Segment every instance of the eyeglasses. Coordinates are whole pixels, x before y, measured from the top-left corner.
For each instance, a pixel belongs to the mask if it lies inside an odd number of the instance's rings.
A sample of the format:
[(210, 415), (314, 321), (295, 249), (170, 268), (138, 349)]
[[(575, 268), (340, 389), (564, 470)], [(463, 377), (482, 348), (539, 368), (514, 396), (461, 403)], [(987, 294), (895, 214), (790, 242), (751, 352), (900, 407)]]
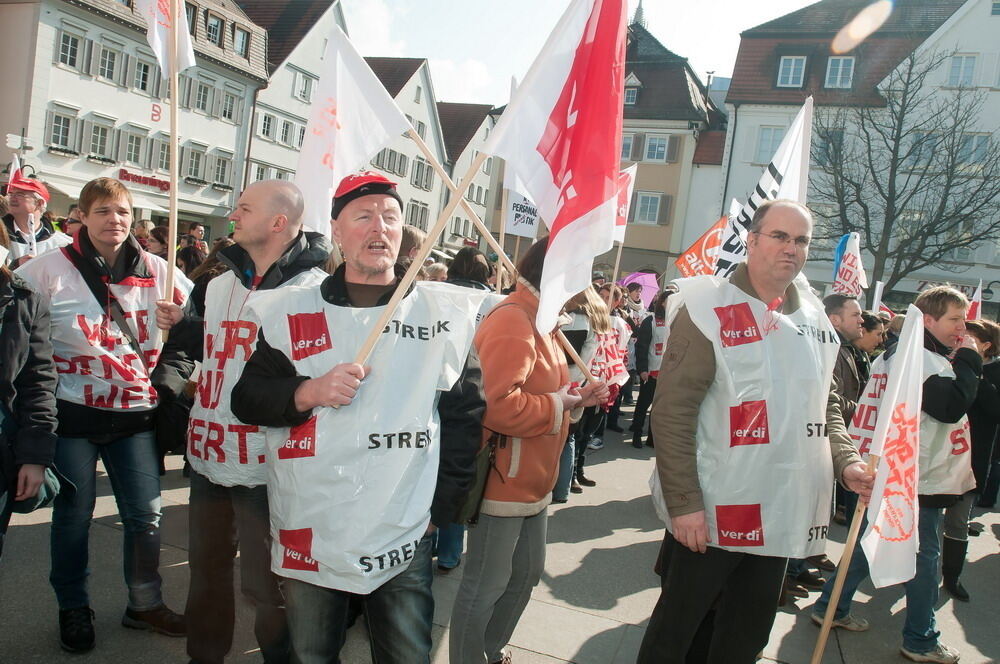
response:
[(36, 194), (32, 192), (17, 191), (13, 191), (8, 194), (8, 199), (35, 199)]
[(805, 236), (793, 237), (782, 231), (774, 231), (770, 233), (765, 233), (758, 231), (752, 231), (758, 235), (763, 235), (783, 244), (793, 242), (797, 248), (803, 249), (808, 248), (812, 238)]

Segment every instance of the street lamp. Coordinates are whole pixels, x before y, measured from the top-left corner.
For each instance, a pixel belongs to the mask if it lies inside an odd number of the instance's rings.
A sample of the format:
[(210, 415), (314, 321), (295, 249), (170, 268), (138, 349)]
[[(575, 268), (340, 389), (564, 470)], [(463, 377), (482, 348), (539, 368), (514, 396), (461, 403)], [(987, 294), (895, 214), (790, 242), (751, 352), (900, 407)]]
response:
[[(995, 280), (988, 283), (983, 289), (982, 294), (983, 299), (988, 300), (992, 300), (994, 293), (991, 287), (995, 284), (1000, 284), (1000, 280)], [(997, 322), (1000, 322), (1000, 310), (1000, 308), (995, 316)]]

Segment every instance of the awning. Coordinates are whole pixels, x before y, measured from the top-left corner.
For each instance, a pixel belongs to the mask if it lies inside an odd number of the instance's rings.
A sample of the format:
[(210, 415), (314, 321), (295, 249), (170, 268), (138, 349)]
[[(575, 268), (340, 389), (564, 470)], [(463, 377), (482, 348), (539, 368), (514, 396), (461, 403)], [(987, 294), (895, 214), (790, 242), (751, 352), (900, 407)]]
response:
[(436, 249), (432, 249), (431, 254), (438, 258), (449, 261), (451, 261), (454, 257), (453, 255), (449, 255), (446, 251), (441, 251)]
[(146, 209), (157, 212), (168, 212), (168, 209), (161, 206), (160, 204), (145, 196), (132, 192), (133, 204), (134, 208)]

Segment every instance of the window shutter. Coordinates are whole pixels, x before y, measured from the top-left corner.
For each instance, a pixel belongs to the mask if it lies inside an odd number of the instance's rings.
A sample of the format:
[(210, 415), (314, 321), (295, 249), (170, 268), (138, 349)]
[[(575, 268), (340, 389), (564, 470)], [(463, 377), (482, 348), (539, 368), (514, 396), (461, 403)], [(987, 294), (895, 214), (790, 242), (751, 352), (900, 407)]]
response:
[(89, 120), (83, 121), (83, 131), (80, 138), (80, 152), (85, 155), (90, 153), (91, 149), (91, 144), (93, 132), (93, 122)]
[(211, 114), (214, 117), (221, 117), (221, 107), (223, 96), (222, 90), (216, 89), (212, 89), (210, 93), (212, 97)]
[(191, 98), (193, 85), (193, 81), (190, 77), (182, 76), (179, 83), (180, 95), (180, 105), (186, 108), (191, 108)]
[(645, 140), (645, 135), (638, 133), (633, 136), (633, 139), (631, 161), (635, 162), (642, 161), (644, 156)]
[(401, 154), (399, 160), (399, 170), (398, 172), (399, 176), (404, 178), (407, 176), (408, 168), (408, 157)]
[(122, 53), (121, 56), (119, 65), (120, 65), (118, 80), (119, 85), (126, 88), (131, 87), (130, 75), (131, 71), (130, 67), (132, 58), (128, 53)]
[(52, 110), (46, 110), (45, 129), (45, 136), (44, 145), (53, 145), (52, 137), (54, 127), (53, 124), (54, 114)]
[(109, 137), (111, 143), (109, 152), (111, 153), (118, 162), (124, 162), (125, 160), (127, 140), (128, 134), (119, 129), (114, 129)]
[(433, 188), (434, 178), (434, 170), (429, 164), (425, 166), (424, 179), (424, 189), (429, 191)]
[(677, 162), (680, 142), (680, 136), (676, 135), (671, 135), (668, 140), (666, 156), (666, 161), (669, 163), (673, 163)]
[[(53, 51), (53, 64), (58, 64), (60, 60), (62, 42), (64, 31), (59, 29), (56, 33), (55, 44)], [(78, 56), (79, 58), (79, 51)]]
[(627, 223), (633, 223), (635, 219), (638, 197), (638, 193), (633, 193), (630, 203), (628, 216), (627, 219)]
[(671, 218), (673, 195), (661, 195), (660, 198), (659, 212), (657, 220), (657, 225), (669, 225)]
[(243, 107), (242, 98), (234, 95), (235, 100), (233, 110), (233, 122), (236, 124), (241, 124), (242, 120), (243, 112)]
[(204, 179), (210, 182), (216, 182), (216, 163), (219, 158), (215, 155), (206, 154), (205, 157), (204, 162), (206, 169)]
[(93, 40), (87, 39), (85, 42), (85, 46), (84, 53), (81, 54), (83, 58), (82, 67), (83, 72), (89, 75), (95, 75), (97, 68), (95, 62), (95, 53), (97, 58), (99, 55), (99, 48), (97, 48)]
[(150, 90), (153, 97), (162, 98), (161, 93), (162, 77), (160, 72), (160, 68), (156, 65), (150, 65)]
[[(178, 152), (178, 176), (183, 180), (188, 174), (187, 165), (185, 161), (189, 149), (184, 147), (179, 147)], [(168, 164), (168, 171), (169, 169), (169, 162)]]

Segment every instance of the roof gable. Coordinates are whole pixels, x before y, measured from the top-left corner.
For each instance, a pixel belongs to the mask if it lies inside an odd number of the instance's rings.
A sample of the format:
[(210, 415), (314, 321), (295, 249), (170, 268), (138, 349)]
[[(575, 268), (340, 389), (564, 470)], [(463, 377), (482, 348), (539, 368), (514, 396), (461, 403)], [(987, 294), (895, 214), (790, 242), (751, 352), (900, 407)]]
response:
[(422, 58), (380, 57), (364, 57), (367, 63), (389, 93), (391, 97), (395, 98), (406, 84), (426, 61)]
[(267, 30), (268, 36), (267, 61), (269, 73), (276, 71), (334, 2), (334, 0), (285, 0), (281, 3), (274, 0), (235, 0), (239, 6), (253, 22)]
[[(746, 36), (781, 35), (797, 34), (834, 35), (863, 9), (871, 4), (871, 0), (821, 0), (821, 1), (749, 29), (742, 34)], [(935, 30), (966, 2), (966, 0), (896, 0), (891, 15), (875, 34), (909, 34), (920, 33), (929, 34)]]
[(455, 163), (461, 156), (480, 128), (492, 109), (492, 105), (461, 103), (438, 102), (437, 107), (447, 154), (449, 161)]
[(629, 39), (626, 54), (627, 85), (639, 88), (635, 103), (624, 106), (624, 118), (632, 120), (674, 120), (707, 121), (712, 104), (707, 97), (707, 92), (685, 59), (667, 49), (642, 25), (634, 22), (629, 28)]

